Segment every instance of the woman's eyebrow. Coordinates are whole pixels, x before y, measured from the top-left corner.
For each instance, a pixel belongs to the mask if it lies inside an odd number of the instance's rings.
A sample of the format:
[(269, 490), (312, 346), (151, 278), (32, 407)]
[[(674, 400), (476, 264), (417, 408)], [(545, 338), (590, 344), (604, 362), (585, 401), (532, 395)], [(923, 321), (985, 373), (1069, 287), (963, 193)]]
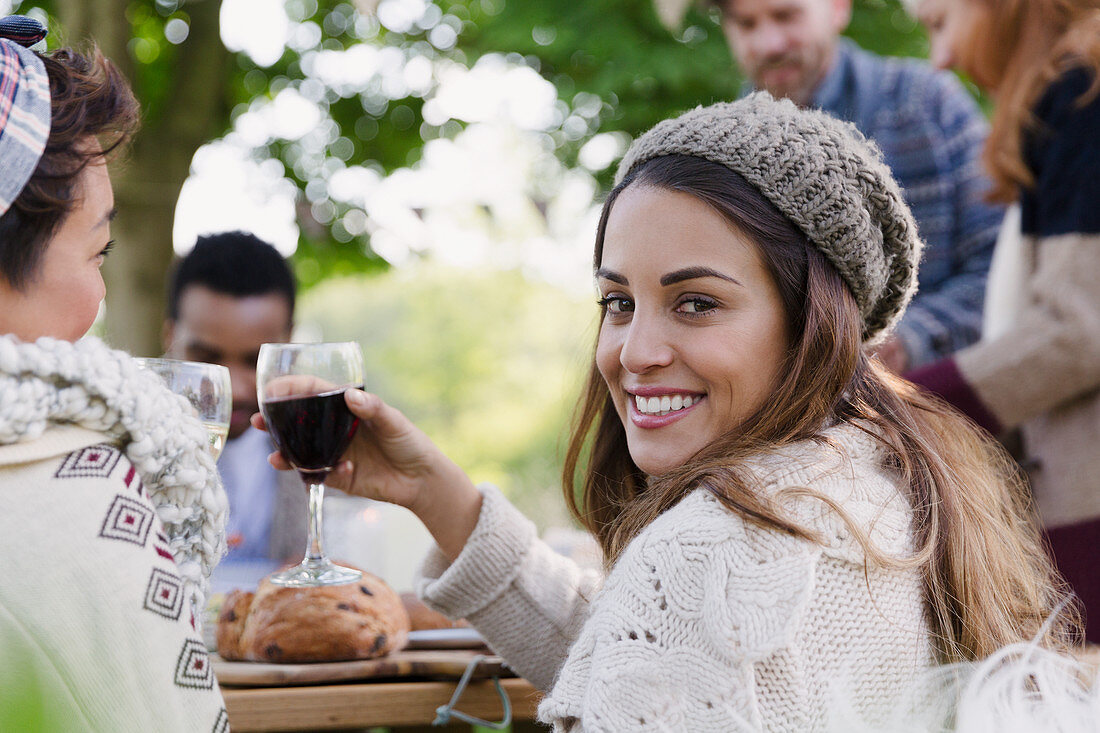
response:
[(626, 277), (612, 270), (604, 268), (597, 269), (595, 274), (597, 278), (606, 279), (621, 285), (628, 285), (629, 283)]
[(661, 277), (660, 283), (663, 287), (687, 280), (708, 277), (714, 277), (722, 279), (740, 286), (743, 285), (739, 281), (730, 276), (708, 267), (702, 266), (693, 266), (680, 269), (666, 274)]
[(92, 228), (93, 230), (101, 227), (113, 221), (116, 217), (118, 213), (117, 207), (114, 207), (104, 215)]

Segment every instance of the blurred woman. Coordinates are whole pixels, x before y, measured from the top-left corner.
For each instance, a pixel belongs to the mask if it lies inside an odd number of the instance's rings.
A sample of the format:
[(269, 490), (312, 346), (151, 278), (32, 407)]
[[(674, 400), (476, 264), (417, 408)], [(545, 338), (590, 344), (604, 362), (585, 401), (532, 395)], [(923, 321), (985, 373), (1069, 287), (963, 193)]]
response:
[[(41, 717), (15, 726), (33, 725), (45, 730), (160, 731), (228, 730), (223, 704), (198, 630), (205, 578), (224, 549), (225, 500), (202, 427), (152, 373), (141, 371), (127, 354), (109, 349), (95, 339), (80, 339), (93, 323), (105, 289), (99, 269), (112, 246), (109, 227), (115, 211), (106, 161), (135, 128), (139, 110), (129, 87), (114, 65), (95, 52), (87, 56), (65, 49), (42, 55), (24, 47), (40, 41), (46, 31), (29, 18), (0, 18), (0, 493), (5, 505), (0, 524), (0, 716), (37, 709)], [(13, 720), (0, 717), (1, 728)]]
[(492, 486), (477, 487), (426, 436), (376, 396), (349, 389), (346, 400), (364, 421), (331, 485), (406, 506), (423, 521), (439, 544), (424, 563), (417, 592), (434, 609), (469, 620), (512, 667), (547, 692), (538, 715), (558, 731), (694, 730), (824, 730), (842, 708), (875, 725), (888, 719), (917, 676), (942, 662), (981, 658), (1005, 644), (1033, 639), (1057, 649), (1072, 634), (1072, 620), (1057, 614), (1061, 595), (1017, 479), (997, 446), (951, 409), (929, 399), (864, 354), (896, 324), (915, 288), (920, 246), (913, 220), (877, 151), (849, 125), (759, 93), (732, 104), (705, 106), (661, 123), (635, 141), (622, 163), (598, 227), (594, 263), (602, 325), (564, 469), (565, 500), (602, 546), (607, 576), (583, 572), (537, 539), (534, 527)]
[[(993, 198), (1018, 204), (1014, 227), (1002, 235), (988, 287), (991, 299), (1002, 298), (1003, 305), (991, 307), (982, 341), (951, 358), (910, 373), (908, 378), (942, 395), (992, 432), (1021, 427), (1031, 487), (1057, 566), (1084, 605), (1087, 640), (1100, 643), (1100, 567), (1095, 556), (1100, 543), (1100, 205), (1100, 0), (919, 0), (916, 11), (930, 31), (933, 62), (962, 71), (994, 96), (996, 107), (984, 157), (994, 182)], [(1016, 268), (996, 266), (1016, 261)]]

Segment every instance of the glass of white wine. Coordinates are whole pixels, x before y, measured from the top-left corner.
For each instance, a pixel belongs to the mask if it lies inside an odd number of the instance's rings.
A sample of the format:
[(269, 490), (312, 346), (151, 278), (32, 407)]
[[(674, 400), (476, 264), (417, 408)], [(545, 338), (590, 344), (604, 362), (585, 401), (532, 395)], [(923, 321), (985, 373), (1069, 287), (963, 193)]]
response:
[(159, 358), (140, 358), (136, 360), (142, 368), (148, 369), (161, 377), (172, 392), (184, 396), (194, 408), (197, 416), (208, 432), (211, 452), (215, 459), (219, 456), (227, 437), (232, 407), (232, 389), (229, 370), (224, 366), (206, 363)]

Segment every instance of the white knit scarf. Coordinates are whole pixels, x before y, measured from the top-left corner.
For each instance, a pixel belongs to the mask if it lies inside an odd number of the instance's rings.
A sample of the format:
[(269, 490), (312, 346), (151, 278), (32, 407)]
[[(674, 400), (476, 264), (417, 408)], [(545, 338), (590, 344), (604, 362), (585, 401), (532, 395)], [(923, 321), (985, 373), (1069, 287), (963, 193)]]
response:
[(225, 527), (228, 503), (209, 446), (207, 434), (185, 398), (170, 392), (158, 376), (140, 368), (129, 354), (109, 348), (98, 339), (89, 337), (73, 343), (47, 337), (27, 344), (10, 335), (0, 335), (0, 445), (36, 439), (52, 424), (72, 424), (107, 434), (119, 445), (138, 472), (169, 537), (171, 549), (198, 613), (203, 609), (209, 574), (225, 552)]

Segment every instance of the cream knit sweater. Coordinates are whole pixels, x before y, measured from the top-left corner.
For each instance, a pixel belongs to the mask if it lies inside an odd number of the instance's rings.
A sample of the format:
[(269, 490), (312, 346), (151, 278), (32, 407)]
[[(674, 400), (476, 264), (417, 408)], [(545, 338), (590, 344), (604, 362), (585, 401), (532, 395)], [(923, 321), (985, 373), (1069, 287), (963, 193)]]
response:
[(15, 717), (39, 705), (43, 719), (22, 722), (35, 730), (116, 733), (221, 733), (228, 730), (228, 721), (184, 577), (170, 552), (170, 542), (140, 475), (109, 435), (72, 425), (51, 425), (36, 439), (0, 446), (0, 493), (5, 509), (0, 515), (0, 730), (22, 728)]
[(101, 731), (112, 733), (228, 730), (227, 717), (199, 630), (205, 579), (224, 551), (225, 497), (204, 430), (184, 398), (172, 394), (154, 374), (139, 369), (131, 357), (90, 337), (74, 343), (45, 338), (30, 344), (0, 333), (0, 498), (5, 504), (0, 516), (0, 730)]
[(911, 680), (934, 664), (918, 571), (865, 566), (863, 551), (847, 525), (820, 499), (788, 491), (807, 488), (838, 503), (878, 548), (897, 558), (912, 552), (911, 511), (890, 473), (883, 468), (885, 452), (871, 437), (849, 425), (826, 430), (827, 444), (804, 442), (756, 461), (752, 468), (760, 490), (776, 497), (798, 523), (821, 534), (821, 545), (755, 526), (724, 507), (705, 489), (696, 490), (652, 523), (629, 545), (606, 579), (582, 571), (536, 538), (535, 528), (493, 488), (483, 486), (484, 503), (477, 527), (459, 558), (450, 566), (436, 547), (422, 565), (418, 591), (429, 605), (453, 617), (467, 617), (515, 670), (549, 693), (539, 707), (539, 718), (559, 731), (807, 731), (827, 729), (833, 711), (843, 710), (871, 723), (889, 716)]

